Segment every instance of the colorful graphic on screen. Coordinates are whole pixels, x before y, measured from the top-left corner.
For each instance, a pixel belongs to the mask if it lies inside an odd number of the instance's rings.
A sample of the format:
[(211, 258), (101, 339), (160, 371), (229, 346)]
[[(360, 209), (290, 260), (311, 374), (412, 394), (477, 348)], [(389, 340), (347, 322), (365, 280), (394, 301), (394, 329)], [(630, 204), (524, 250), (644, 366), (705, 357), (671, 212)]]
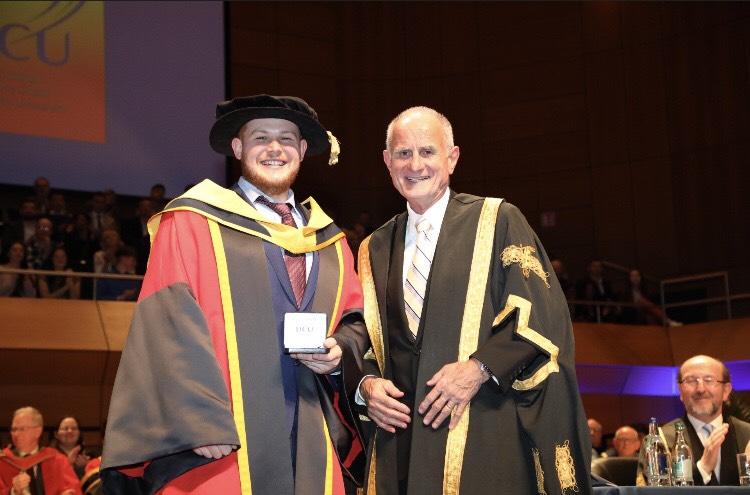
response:
[(104, 13), (103, 2), (75, 1), (3, 1), (0, 10), (0, 132), (50, 137), (91, 142), (105, 142)]

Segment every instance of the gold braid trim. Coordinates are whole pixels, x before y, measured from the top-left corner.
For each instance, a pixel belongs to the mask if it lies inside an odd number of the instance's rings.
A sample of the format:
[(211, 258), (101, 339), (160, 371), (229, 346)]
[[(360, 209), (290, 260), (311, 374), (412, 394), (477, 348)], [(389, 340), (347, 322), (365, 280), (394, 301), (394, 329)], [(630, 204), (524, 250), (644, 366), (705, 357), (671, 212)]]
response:
[[(458, 355), (458, 362), (467, 361), (470, 355), (477, 350), (482, 311), (489, 275), (497, 216), (502, 200), (494, 198), (485, 198), (480, 215), (475, 238), (472, 262), (469, 278), (460, 336)], [(460, 490), (460, 481), (464, 454), (469, 424), (470, 402), (466, 407), (456, 427), (448, 433), (444, 467), (443, 495), (457, 495)]]
[(536, 476), (537, 486), (538, 495), (546, 495), (546, 492), (544, 488), (544, 472), (540, 460), (540, 452), (538, 448), (533, 448), (532, 451)]
[(574, 493), (579, 491), (576, 480), (574, 462), (572, 457), (568, 439), (561, 445), (555, 445), (555, 463), (557, 474), (563, 494), (568, 490), (572, 490)]
[[(370, 461), (369, 470), (366, 482), (367, 486), (367, 490), (366, 491), (367, 495), (376, 495), (377, 490), (376, 485), (376, 466), (377, 462), (376, 451), (376, 445), (374, 442), (373, 445)], [(375, 442), (377, 437), (377, 431), (372, 441)]]
[(362, 285), (364, 302), (364, 316), (373, 352), (380, 370), (381, 374), (385, 372), (382, 327), (376, 291), (373, 277), (369, 251), (369, 244), (371, 235), (364, 239), (360, 245), (358, 255), (358, 271)]
[(549, 355), (549, 361), (541, 367), (530, 377), (524, 380), (515, 380), (512, 386), (515, 390), (523, 391), (531, 389), (541, 383), (552, 373), (559, 371), (559, 366), (557, 360), (559, 352), (559, 348), (548, 339), (533, 329), (529, 327), (529, 323), (532, 304), (531, 302), (517, 295), (510, 294), (507, 299), (506, 306), (497, 316), (493, 322), (492, 326), (494, 327), (502, 323), (514, 310), (518, 311), (517, 318), (516, 333)]
[(543, 270), (541, 263), (534, 254), (537, 250), (531, 246), (524, 246), (520, 244), (518, 246), (514, 245), (507, 246), (501, 253), (503, 267), (507, 267), (514, 263), (518, 263), (524, 276), (527, 280), (532, 272), (539, 276), (543, 281), (548, 289), (550, 285), (547, 280), (549, 274)]

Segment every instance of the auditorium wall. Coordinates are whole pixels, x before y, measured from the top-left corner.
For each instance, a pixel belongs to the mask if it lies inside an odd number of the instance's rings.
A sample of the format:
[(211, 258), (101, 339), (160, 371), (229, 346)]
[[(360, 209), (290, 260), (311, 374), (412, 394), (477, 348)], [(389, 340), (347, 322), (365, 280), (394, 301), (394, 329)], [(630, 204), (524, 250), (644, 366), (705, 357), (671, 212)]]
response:
[(745, 196), (750, 177), (746, 163), (750, 157), (750, 4), (742, 2), (498, 2), (297, 2), (260, 3), (238, 2), (228, 4), (230, 94), (262, 93), (301, 95), (315, 106), (323, 121), (342, 140), (341, 164), (330, 170), (322, 159), (306, 161), (296, 190), (314, 194), (346, 224), (367, 209), (379, 223), (403, 208), (403, 203), (393, 190), (382, 161), (384, 130), (389, 119), (407, 106), (422, 104), (441, 109), (451, 120), (462, 155), (451, 185), (460, 191), (505, 197), (522, 209), (548, 249), (563, 257), (573, 275), (580, 275), (590, 257), (608, 259), (658, 277), (730, 269), (732, 291), (750, 291), (750, 267), (743, 249), (750, 241), (746, 220), (750, 207)]

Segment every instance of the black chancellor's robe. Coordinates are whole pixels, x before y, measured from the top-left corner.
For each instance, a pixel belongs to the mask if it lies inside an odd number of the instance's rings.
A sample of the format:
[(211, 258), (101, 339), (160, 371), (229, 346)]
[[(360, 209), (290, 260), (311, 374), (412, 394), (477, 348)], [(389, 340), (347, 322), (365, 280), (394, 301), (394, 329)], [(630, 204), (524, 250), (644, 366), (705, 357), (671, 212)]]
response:
[[(408, 494), (529, 494), (590, 493), (590, 438), (575, 376), (573, 334), (566, 301), (539, 240), (516, 207), (498, 200), (452, 193), (437, 242), (416, 342), (411, 339), (404, 310), (402, 280), (406, 211), (376, 230), (359, 248), (359, 273), (362, 280), (369, 340), (341, 334), (345, 349), (344, 365), (347, 377), (375, 374), (392, 380), (406, 394), (403, 400), (413, 411), (409, 429), (392, 434), (378, 428), (370, 444), (366, 494), (398, 494), (398, 482), (408, 473)], [(450, 434), (446, 422), (438, 431), (424, 425), (415, 408), (430, 390), (425, 384), (443, 365), (473, 356), (487, 365), (500, 384), (490, 380), (483, 384), (456, 428)], [(346, 383), (352, 399), (359, 380)]]

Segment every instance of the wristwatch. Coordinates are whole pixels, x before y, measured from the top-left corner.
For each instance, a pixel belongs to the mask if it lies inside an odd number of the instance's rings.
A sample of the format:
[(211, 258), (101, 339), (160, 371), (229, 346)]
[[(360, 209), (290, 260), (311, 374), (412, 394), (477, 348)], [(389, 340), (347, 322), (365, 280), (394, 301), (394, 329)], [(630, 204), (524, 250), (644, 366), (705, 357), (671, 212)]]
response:
[(494, 376), (492, 372), (486, 364), (482, 362), (477, 359), (477, 362), (480, 364), (480, 368), (481, 372), (486, 373), (488, 377), (492, 377)]

